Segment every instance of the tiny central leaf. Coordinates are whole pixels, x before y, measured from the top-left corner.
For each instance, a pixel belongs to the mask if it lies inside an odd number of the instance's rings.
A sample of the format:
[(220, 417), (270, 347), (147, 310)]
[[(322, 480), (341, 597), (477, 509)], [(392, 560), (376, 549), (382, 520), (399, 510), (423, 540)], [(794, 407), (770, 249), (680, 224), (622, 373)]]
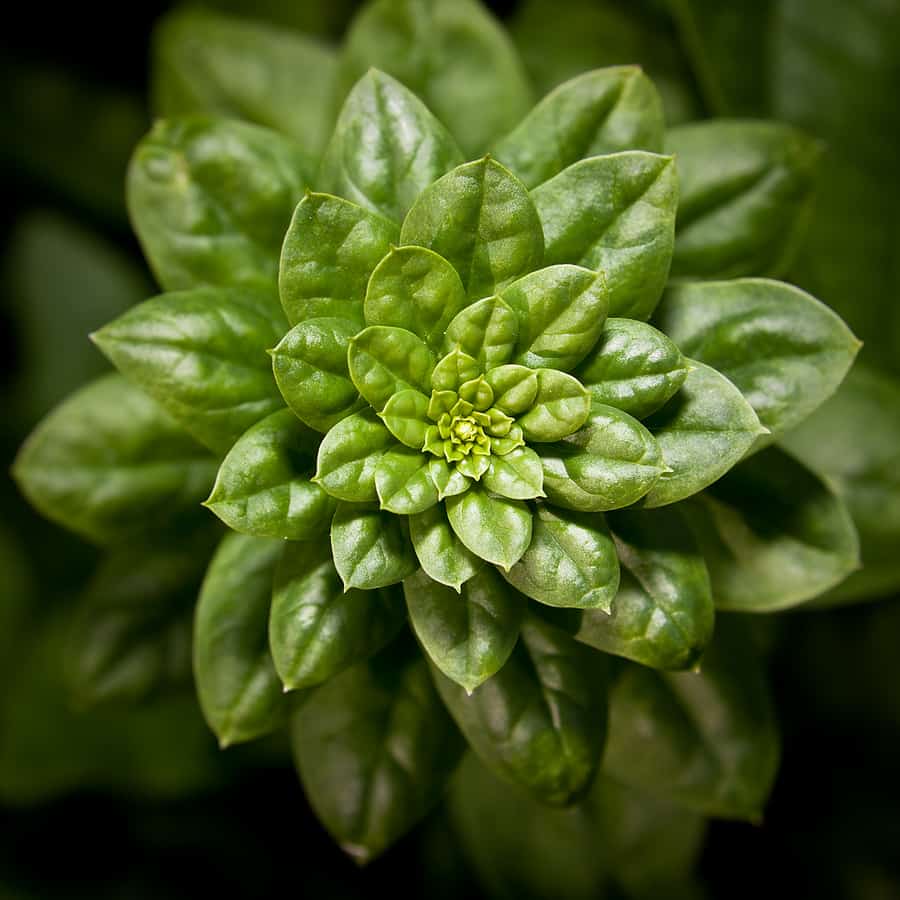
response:
[(451, 439), (458, 443), (473, 443), (479, 435), (484, 433), (481, 428), (472, 418), (462, 418), (456, 417), (451, 424)]

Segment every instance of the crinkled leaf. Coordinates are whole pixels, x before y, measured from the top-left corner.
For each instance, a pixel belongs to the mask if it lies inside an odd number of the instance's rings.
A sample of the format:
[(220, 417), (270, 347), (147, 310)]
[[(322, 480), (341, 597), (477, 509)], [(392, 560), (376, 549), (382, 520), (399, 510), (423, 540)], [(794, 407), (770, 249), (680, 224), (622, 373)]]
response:
[(268, 734), (282, 724), (285, 708), (282, 688), (269, 652), (267, 630), (273, 574), (283, 546), (283, 541), (263, 539), (232, 533), (223, 539), (209, 567), (197, 605), (194, 634), (194, 668), (201, 708), (207, 721), (223, 747)]
[(700, 548), (690, 532), (689, 524), (679, 506), (653, 511), (629, 510), (611, 514), (608, 519), (614, 535), (621, 572), (619, 589), (609, 610), (588, 610), (582, 616), (578, 639), (601, 650), (659, 669), (682, 669), (695, 665), (712, 637), (714, 621), (714, 609), (709, 577)]
[(509, 415), (515, 416), (531, 409), (538, 394), (538, 381), (537, 374), (533, 369), (515, 364), (497, 366), (486, 374), (486, 379), (494, 393), (494, 407)]
[(387, 450), (378, 461), (375, 472), (375, 484), (382, 509), (401, 515), (411, 515), (423, 512), (438, 503), (438, 490), (430, 474), (430, 459), (419, 450), (412, 450), (405, 446)]
[(520, 625), (525, 611), (525, 598), (507, 585), (492, 566), (485, 566), (464, 583), (459, 592), (438, 583), (421, 571), (404, 580), (404, 591), (412, 627), (432, 662), (447, 677), (470, 693), (501, 669), (511, 654), (518, 638)]
[(266, 352), (284, 333), (285, 322), (273, 292), (244, 288), (203, 288), (163, 295), (137, 305), (92, 335), (92, 339), (123, 374), (146, 391), (193, 436), (219, 454), (224, 453), (245, 430), (283, 405), (272, 377)]
[(512, 499), (526, 500), (544, 496), (543, 489), (543, 472), (540, 457), (532, 450), (526, 447), (519, 447), (503, 455), (493, 454), (490, 459), (490, 465), (482, 477), (481, 482), (486, 489), (500, 496)]
[(446, 498), (447, 517), (453, 530), (467, 548), (481, 558), (507, 570), (519, 560), (530, 543), (532, 531), (532, 512), (524, 502), (491, 495), (481, 486), (476, 485), (464, 493)]
[(216, 460), (189, 436), (153, 400), (116, 374), (98, 379), (72, 395), (40, 422), (21, 448), (13, 467), (13, 476), (30, 503), (46, 517), (100, 544), (117, 541), (160, 527), (197, 506), (207, 494), (215, 476)]
[(602, 654), (581, 644), (562, 631), (531, 615), (522, 623), (519, 643), (501, 670), (471, 694), (435, 671), (437, 688), (467, 740), (485, 764), (503, 778), (524, 788), (547, 804), (563, 806), (574, 802), (586, 792), (595, 774), (605, 744), (608, 666)]
[(775, 122), (717, 120), (680, 126), (666, 133), (666, 149), (677, 157), (680, 192), (675, 253), (672, 264), (672, 275), (709, 278), (731, 278), (747, 275), (781, 275), (789, 265), (804, 234), (814, 183), (815, 170), (822, 149), (819, 143), (794, 127)]
[(423, 189), (463, 161), (463, 157), (452, 136), (419, 99), (395, 79), (376, 69), (370, 69), (353, 88), (345, 102), (320, 167), (317, 184), (320, 189), (346, 198), (399, 223)]
[(652, 507), (665, 505), (686, 498), (714, 482), (740, 460), (760, 435), (765, 433), (753, 409), (737, 388), (726, 378), (715, 370), (699, 362), (689, 361), (690, 371), (682, 387), (667, 404), (645, 422), (661, 448), (664, 462), (672, 471), (665, 473), (646, 497), (645, 504)]
[(487, 157), (458, 167), (424, 190), (408, 213), (401, 230), (401, 243), (417, 244), (431, 249), (443, 256), (456, 269), (471, 300), (477, 300), (500, 290), (517, 278), (535, 269), (542, 262), (544, 243), (540, 218), (523, 184), (496, 161)]
[(654, 86), (638, 66), (622, 66), (593, 70), (565, 82), (541, 100), (513, 131), (499, 142), (494, 151), (497, 158), (520, 177), (527, 187), (533, 188), (554, 176), (570, 165), (584, 158), (631, 150), (662, 151), (664, 125), (661, 102)]
[(538, 442), (558, 441), (578, 431), (588, 418), (591, 406), (590, 394), (575, 378), (565, 373), (550, 369), (543, 368), (537, 371), (538, 389), (536, 397), (530, 409), (516, 421), (524, 433), (526, 440)]
[(457, 348), (476, 360), (481, 368), (487, 371), (506, 362), (512, 357), (518, 336), (518, 318), (506, 302), (497, 296), (490, 296), (476, 302), (460, 311), (447, 326), (443, 347), (447, 351)]
[(293, 326), (310, 318), (331, 317), (345, 318), (362, 329), (364, 323), (363, 301), (370, 274), (398, 237), (397, 226), (392, 222), (349, 201), (325, 194), (308, 193), (297, 206), (283, 241), (279, 274), (279, 289), (282, 305), (289, 321)]
[(418, 568), (416, 558), (410, 542), (405, 518), (380, 510), (376, 507), (355, 503), (340, 502), (337, 507), (331, 529), (331, 546), (335, 566), (346, 588), (376, 589), (400, 582)]
[(588, 389), (595, 402), (615, 407), (638, 419), (643, 419), (664, 405), (681, 387), (688, 375), (688, 365), (678, 347), (662, 332), (645, 323), (625, 318), (608, 318), (595, 348), (573, 373)]
[(550, 265), (561, 263), (577, 264), (603, 273), (608, 293), (610, 315), (641, 319), (649, 319), (661, 295), (667, 279), (673, 250), (678, 184), (672, 157), (635, 151), (590, 158), (574, 164), (534, 190), (532, 196), (542, 224), (546, 245), (544, 263)]
[(127, 201), (131, 219), (151, 268), (165, 291), (174, 291), (207, 285), (232, 286), (253, 284), (274, 285), (278, 272), (278, 261), (285, 230), (307, 184), (307, 158), (293, 142), (269, 130), (238, 121), (190, 118), (158, 122), (139, 144), (130, 163), (127, 181)]
[(402, 594), (395, 588), (364, 591), (353, 589), (345, 591), (334, 565), (329, 544), (321, 541), (287, 543), (276, 570), (269, 623), (269, 640), (273, 659), (280, 678), (286, 689), (305, 688), (325, 682), (346, 668), (366, 660), (391, 640), (405, 623), (406, 617)]
[(458, 594), (463, 584), (484, 567), (484, 561), (465, 547), (450, 526), (444, 508), (438, 504), (423, 512), (409, 517), (410, 536), (418, 560), (425, 573), (434, 581), (453, 588)]
[(306, 540), (326, 533), (335, 508), (335, 500), (319, 484), (309, 481), (315, 461), (319, 436), (298, 420), (290, 410), (284, 409), (267, 417), (252, 427), (236, 442), (221, 464), (212, 492), (205, 505), (233, 530), (259, 537), (271, 537), (289, 540)]

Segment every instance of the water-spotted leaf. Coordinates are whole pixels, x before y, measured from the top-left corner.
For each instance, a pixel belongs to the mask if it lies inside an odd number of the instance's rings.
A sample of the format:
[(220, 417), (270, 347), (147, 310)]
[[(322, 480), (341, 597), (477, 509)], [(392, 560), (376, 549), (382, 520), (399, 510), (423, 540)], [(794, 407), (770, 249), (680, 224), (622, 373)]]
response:
[(530, 409), (516, 421), (521, 427), (527, 441), (548, 442), (558, 441), (575, 432), (584, 424), (589, 415), (591, 406), (590, 394), (573, 376), (551, 369), (541, 369), (537, 371), (538, 387), (537, 393)]
[(476, 302), (460, 311), (447, 326), (444, 341), (444, 349), (450, 352), (455, 347), (478, 361), (480, 367), (487, 371), (506, 362), (512, 357), (519, 333), (517, 316), (506, 302), (497, 296), (490, 296)]
[(543, 489), (543, 471), (540, 457), (528, 447), (519, 447), (503, 455), (493, 454), (490, 459), (490, 465), (480, 480), (486, 489), (500, 496), (512, 499), (526, 500), (544, 496)]
[(346, 668), (366, 660), (391, 640), (404, 624), (406, 617), (402, 594), (398, 588), (383, 588), (375, 591), (345, 590), (334, 565), (328, 543), (320, 541), (286, 543), (275, 573), (269, 627), (269, 640), (273, 659), (281, 681), (287, 689), (305, 688), (325, 682)]
[(363, 300), (370, 274), (398, 237), (397, 226), (388, 220), (349, 201), (325, 194), (309, 193), (297, 206), (283, 241), (279, 274), (279, 289), (282, 305), (289, 321), (293, 326), (310, 318), (335, 317), (347, 319), (360, 328), (364, 325)]
[(475, 300), (492, 294), (539, 266), (543, 256), (544, 244), (541, 221), (524, 185), (496, 161), (486, 158), (457, 167), (425, 189), (407, 215), (401, 230), (401, 243), (417, 244), (431, 249), (443, 256), (457, 271), (470, 299)]
[(631, 150), (662, 151), (664, 122), (659, 96), (651, 80), (636, 66), (621, 66), (594, 70), (565, 82), (541, 100), (513, 131), (499, 142), (494, 151), (497, 158), (520, 177), (530, 189), (548, 180), (570, 165), (584, 158)]
[(486, 566), (464, 583), (458, 592), (437, 582), (421, 571), (404, 580), (404, 590), (412, 627), (433, 663), (447, 677), (470, 693), (501, 669), (511, 654), (518, 638), (526, 603), (525, 598), (509, 587), (492, 566)]
[(467, 548), (481, 558), (507, 570), (520, 559), (530, 543), (532, 531), (532, 512), (524, 502), (491, 495), (484, 489), (477, 485), (464, 493), (450, 497), (445, 501), (448, 519), (453, 530)]
[(537, 374), (532, 368), (511, 364), (496, 367), (487, 373), (486, 378), (494, 393), (494, 407), (509, 415), (515, 416), (531, 409), (538, 394), (538, 381)]
[(544, 230), (546, 247), (544, 263), (550, 265), (561, 263), (577, 264), (604, 273), (608, 295), (609, 315), (648, 320), (661, 296), (669, 271), (673, 251), (678, 185), (673, 158), (634, 150), (586, 159), (570, 166), (531, 192)]
[(615, 407), (638, 419), (643, 419), (664, 405), (681, 387), (688, 374), (688, 365), (678, 347), (662, 332), (645, 323), (625, 318), (608, 318), (595, 348), (573, 373), (588, 389), (595, 402)]
[(375, 471), (375, 484), (382, 509), (401, 515), (411, 515), (423, 512), (438, 503), (438, 490), (430, 473), (430, 458), (419, 450), (413, 450), (406, 447), (399, 447), (385, 452), (378, 461)]
[[(438, 504), (423, 512), (409, 517), (410, 536), (416, 555), (423, 570), (433, 581), (449, 586), (459, 593), (463, 584), (476, 574), (484, 565), (484, 561), (465, 547), (449, 524), (444, 508)], [(466, 484), (472, 484), (466, 479)]]

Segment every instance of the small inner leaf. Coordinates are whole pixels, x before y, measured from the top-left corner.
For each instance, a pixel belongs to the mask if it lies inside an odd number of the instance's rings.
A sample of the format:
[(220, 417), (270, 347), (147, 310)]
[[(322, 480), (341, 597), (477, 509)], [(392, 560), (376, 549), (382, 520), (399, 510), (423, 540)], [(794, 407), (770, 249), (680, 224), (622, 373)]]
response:
[(537, 371), (538, 381), (538, 392), (530, 410), (516, 421), (523, 431), (526, 440), (538, 442), (557, 441), (577, 431), (585, 422), (590, 412), (590, 394), (575, 377), (550, 369), (541, 369)]
[(437, 363), (431, 375), (434, 391), (451, 391), (456, 392), (462, 384), (475, 378), (482, 373), (482, 368), (476, 359), (458, 348), (454, 348), (441, 359)]
[(479, 365), (487, 371), (508, 361), (513, 354), (518, 335), (518, 320), (511, 308), (497, 296), (491, 296), (476, 302), (461, 311), (448, 326), (444, 342), (445, 350), (450, 351), (454, 348), (458, 348), (478, 361)]
[(408, 447), (418, 450), (422, 449), (426, 440), (426, 432), (431, 424), (428, 417), (429, 398), (415, 389), (406, 389), (394, 394), (385, 405), (381, 417), (387, 427), (396, 438)]
[(545, 496), (543, 490), (543, 472), (540, 457), (533, 451), (526, 447), (519, 447), (504, 455), (491, 455), (490, 465), (482, 477), (482, 482), (486, 488), (494, 493), (506, 498), (525, 500)]
[[(438, 504), (419, 514), (411, 515), (409, 519), (410, 536), (419, 562), (426, 574), (435, 581), (453, 588), (458, 594), (462, 585), (484, 566), (484, 561), (465, 547), (450, 526), (444, 508)], [(467, 488), (472, 482), (460, 476)]]
[(375, 484), (382, 509), (401, 515), (411, 515), (423, 512), (438, 503), (438, 490), (430, 474), (429, 459), (419, 451), (398, 447), (384, 453), (377, 463), (375, 473)]
[(524, 366), (510, 364), (496, 367), (487, 373), (486, 378), (494, 392), (494, 407), (509, 415), (515, 416), (529, 410), (534, 404), (538, 391), (538, 383), (537, 374), (534, 370)]

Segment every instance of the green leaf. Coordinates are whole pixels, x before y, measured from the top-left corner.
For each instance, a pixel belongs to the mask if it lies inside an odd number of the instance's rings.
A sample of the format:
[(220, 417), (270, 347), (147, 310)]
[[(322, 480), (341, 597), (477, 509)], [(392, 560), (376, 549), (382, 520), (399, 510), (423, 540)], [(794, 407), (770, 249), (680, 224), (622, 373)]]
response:
[(501, 134), (505, 133), (527, 112), (531, 103), (531, 89), (519, 59), (505, 31), (478, 1), (470, 0), (377, 0), (366, 5), (353, 22), (345, 39), (341, 65), (341, 85), (344, 92), (372, 66), (390, 73), (418, 96), (451, 131), (469, 157), (482, 152)]
[(434, 673), (439, 693), (471, 746), (488, 767), (507, 780), (520, 785), (546, 804), (562, 806), (574, 802), (586, 792), (596, 772), (606, 737), (607, 667), (604, 657), (540, 619), (529, 617), (522, 623), (520, 640), (504, 667), (472, 694), (440, 674)]
[(100, 544), (118, 541), (158, 528), (198, 506), (207, 494), (215, 476), (216, 460), (179, 428), (155, 402), (116, 374), (95, 380), (68, 398), (39, 423), (19, 451), (12, 474), (29, 502), (46, 517)]
[(659, 96), (653, 84), (636, 65), (593, 70), (565, 82), (541, 100), (513, 131), (498, 143), (494, 152), (497, 158), (520, 178), (531, 189), (548, 180), (572, 164), (584, 158), (631, 150), (662, 151), (664, 122)]
[(582, 617), (577, 639), (602, 650), (657, 669), (681, 669), (694, 666), (712, 637), (714, 621), (713, 595), (704, 558), (680, 506), (653, 511), (629, 510), (611, 514), (608, 521), (614, 533), (616, 553), (622, 570), (619, 589), (609, 610), (587, 610)]
[(359, 392), (377, 412), (382, 412), (387, 402), (394, 394), (407, 389), (415, 389), (427, 395), (431, 392), (431, 373), (435, 365), (435, 358), (426, 345), (416, 335), (401, 328), (385, 326), (370, 326), (362, 331), (349, 342), (348, 360), (350, 375)]
[(462, 351), (458, 348), (454, 348), (437, 363), (431, 375), (433, 391), (457, 391), (462, 384), (476, 378), (482, 373), (482, 369), (477, 360)]
[(619, 675), (610, 695), (609, 736), (604, 760), (604, 772), (616, 780), (669, 799), (685, 807), (718, 817), (759, 821), (776, 774), (779, 756), (779, 737), (763, 669), (740, 623), (722, 620), (717, 624), (716, 637), (705, 654), (700, 672), (666, 673), (631, 665)]
[(360, 864), (371, 861), (423, 818), (438, 801), (462, 751), (462, 741), (431, 684), (425, 661), (410, 654), (399, 656), (393, 646), (370, 662), (350, 669), (321, 686), (294, 714), (291, 730), (293, 752), (303, 785), (314, 811), (344, 851)]
[(536, 397), (530, 409), (516, 422), (522, 429), (527, 440), (539, 442), (558, 441), (578, 431), (588, 418), (591, 406), (590, 394), (575, 378), (557, 370), (544, 368), (537, 371), (538, 389)]
[(363, 504), (340, 502), (336, 510), (331, 530), (331, 545), (335, 566), (346, 589), (355, 588), (376, 589), (400, 582), (417, 568), (416, 559), (409, 538), (405, 518)]
[(306, 424), (318, 431), (326, 432), (336, 423), (361, 408), (364, 404), (350, 378), (347, 357), (349, 342), (358, 329), (347, 319), (326, 318), (308, 319), (288, 331), (271, 352), (273, 371), (277, 385), (284, 399), (296, 415)]
[(268, 649), (267, 627), (273, 574), (283, 546), (281, 541), (256, 538), (238, 534), (229, 534), (222, 540), (206, 575), (197, 606), (194, 635), (194, 668), (201, 708), (207, 721), (223, 747), (270, 733), (282, 723), (285, 708), (282, 689)]
[(713, 367), (729, 378), (741, 391), (753, 407), (761, 423), (775, 434), (794, 427), (835, 391), (849, 369), (861, 344), (837, 315), (807, 293), (791, 285), (763, 279), (742, 279), (720, 282), (679, 284), (668, 291), (657, 315), (659, 325), (685, 353)]
[[(443, 506), (436, 505), (423, 512), (409, 517), (410, 537), (419, 562), (426, 574), (434, 581), (453, 588), (458, 594), (463, 584), (484, 567), (484, 561), (465, 547), (450, 526)], [(471, 483), (465, 479), (467, 485)]]
[(469, 303), (457, 271), (442, 257), (432, 251), (414, 245), (391, 249), (371, 275), (366, 292), (364, 311), (366, 324), (400, 327), (412, 332), (424, 340), (433, 351), (441, 352), (444, 335), (453, 317)]
[(424, 447), (427, 429), (433, 424), (429, 419), (427, 414), (429, 399), (426, 395), (414, 389), (404, 389), (390, 397), (384, 407), (381, 417), (391, 433), (402, 443), (408, 447), (420, 451)]
[(678, 347), (662, 332), (644, 323), (624, 318), (608, 318), (605, 323), (596, 347), (573, 373), (588, 389), (595, 402), (615, 407), (638, 419), (643, 419), (664, 405), (682, 386), (688, 374), (688, 365)]
[(618, 409), (594, 403), (587, 421), (582, 428), (561, 442), (537, 447), (543, 466), (545, 491), (551, 503), (570, 509), (593, 512), (615, 509), (635, 503), (652, 489), (666, 469), (659, 446), (651, 433), (635, 419)]
[(387, 450), (378, 461), (375, 472), (375, 484), (382, 509), (401, 515), (411, 515), (423, 512), (438, 503), (438, 490), (430, 474), (430, 459), (420, 451), (402, 447)]
[(527, 412), (533, 405), (538, 393), (538, 379), (535, 371), (527, 367), (512, 364), (495, 367), (486, 374), (486, 379), (494, 393), (494, 407), (512, 416)]
[(838, 584), (859, 565), (859, 541), (848, 508), (825, 483), (803, 465), (776, 448), (769, 448), (739, 464), (713, 485), (684, 505), (709, 569), (714, 599), (718, 608), (746, 612), (768, 612), (788, 608), (814, 598)]
[(299, 421), (290, 410), (284, 409), (267, 417), (249, 429), (234, 445), (222, 462), (211, 494), (204, 504), (233, 530), (250, 535), (295, 540), (307, 540), (326, 533), (335, 508), (335, 501), (320, 485), (309, 481), (316, 455), (318, 436)]
[(421, 192), (441, 176), (465, 160), (451, 135), (418, 98), (397, 81), (376, 69), (370, 69), (353, 88), (344, 104), (321, 164), (316, 185), (322, 190), (342, 196), (389, 219), (400, 222)]
[(330, 429), (320, 444), (317, 459), (317, 468), (314, 481), (319, 484), (331, 495), (341, 500), (356, 502), (374, 502), (378, 500), (375, 483), (375, 470), (378, 462), (385, 450), (398, 446), (395, 439), (372, 410), (368, 409), (344, 418)]
[(429, 471), (433, 482), (438, 492), (438, 499), (442, 500), (446, 497), (465, 492), (471, 486), (472, 482), (462, 474), (456, 466), (451, 466), (444, 458), (430, 458), (429, 463)]
[(512, 357), (518, 336), (518, 319), (512, 309), (499, 296), (490, 296), (476, 302), (460, 311), (447, 326), (444, 341), (444, 349), (449, 352), (456, 348), (477, 360), (480, 368), (486, 371), (507, 362)]
[(334, 317), (347, 319), (360, 328), (364, 327), (363, 300), (370, 274), (389, 249), (391, 242), (398, 239), (397, 225), (344, 199), (324, 194), (308, 193), (297, 207), (283, 240), (279, 276), (279, 289), (282, 306), (292, 326), (311, 318)]
[(672, 157), (634, 151), (591, 158), (575, 163), (535, 189), (531, 195), (542, 223), (545, 240), (544, 265), (564, 263), (576, 264), (602, 272), (606, 283), (610, 315), (648, 320), (660, 298), (668, 276), (674, 243), (675, 217), (678, 200), (678, 183)]
[(447, 677), (470, 693), (501, 669), (511, 654), (516, 643), (525, 609), (525, 600), (502, 580), (493, 567), (487, 565), (470, 578), (456, 591), (433, 580), (421, 571), (404, 580), (404, 591), (412, 627), (432, 662)]
[(680, 126), (666, 133), (666, 150), (677, 157), (680, 188), (676, 245), (671, 274), (678, 276), (713, 278), (732, 278), (747, 275), (780, 275), (788, 268), (803, 235), (812, 195), (816, 167), (822, 149), (819, 143), (793, 127), (774, 122), (717, 120)]
[(516, 362), (534, 368), (545, 367), (568, 371), (575, 367), (592, 349), (600, 336), (608, 309), (608, 299), (602, 274), (578, 266), (556, 265), (535, 271), (515, 282), (502, 292), (502, 297), (516, 313), (519, 322)]
[(530, 543), (532, 531), (532, 512), (524, 502), (491, 495), (478, 484), (462, 494), (449, 497), (445, 500), (448, 519), (453, 530), (465, 546), (479, 557), (508, 571), (521, 557)]
[(282, 241), (292, 213), (306, 188), (308, 163), (305, 154), (289, 140), (258, 126), (227, 120), (192, 118), (158, 122), (138, 146), (130, 163), (127, 180), (127, 200), (130, 217), (147, 258), (160, 284), (167, 292), (206, 286), (275, 285)]
[(486, 489), (500, 496), (511, 499), (526, 500), (544, 496), (543, 489), (543, 472), (540, 457), (532, 450), (526, 447), (519, 447), (503, 455), (493, 454), (490, 459), (490, 466), (482, 477), (481, 482)]
[(195, 438), (220, 455), (253, 424), (283, 406), (272, 377), (266, 352), (283, 334), (285, 321), (273, 293), (246, 288), (202, 288), (163, 295), (137, 305), (92, 335), (92, 339), (123, 374), (146, 391)]
[(269, 641), (275, 666), (286, 690), (310, 687), (325, 682), (346, 669), (369, 658), (390, 641), (407, 620), (402, 596), (398, 589), (382, 589), (374, 591), (345, 590), (334, 566), (329, 545), (320, 541), (287, 543), (275, 573), (269, 628)]
[(717, 371), (701, 363), (689, 360), (690, 371), (682, 387), (667, 404), (645, 422), (661, 448), (663, 459), (672, 471), (663, 475), (645, 499), (645, 506), (654, 507), (669, 504), (690, 496), (717, 480), (743, 457), (760, 435), (766, 433), (753, 409), (734, 385)]
[(159, 115), (174, 116), (196, 113), (243, 119), (278, 130), (297, 140), (308, 153), (317, 157), (326, 142), (332, 124), (331, 95), (338, 66), (332, 49), (296, 32), (193, 8), (179, 8), (162, 19), (153, 36), (152, 94), (154, 108)]
[(619, 565), (612, 539), (602, 515), (577, 513), (557, 509), (541, 504), (535, 514), (532, 540), (524, 555), (504, 576), (510, 583), (527, 596), (554, 607), (609, 610), (619, 584)]
[(473, 301), (492, 294), (541, 264), (544, 248), (541, 220), (523, 184), (495, 160), (487, 157), (455, 168), (424, 190), (408, 213), (401, 229), (401, 242), (430, 248), (445, 258), (458, 272), (469, 297)]

